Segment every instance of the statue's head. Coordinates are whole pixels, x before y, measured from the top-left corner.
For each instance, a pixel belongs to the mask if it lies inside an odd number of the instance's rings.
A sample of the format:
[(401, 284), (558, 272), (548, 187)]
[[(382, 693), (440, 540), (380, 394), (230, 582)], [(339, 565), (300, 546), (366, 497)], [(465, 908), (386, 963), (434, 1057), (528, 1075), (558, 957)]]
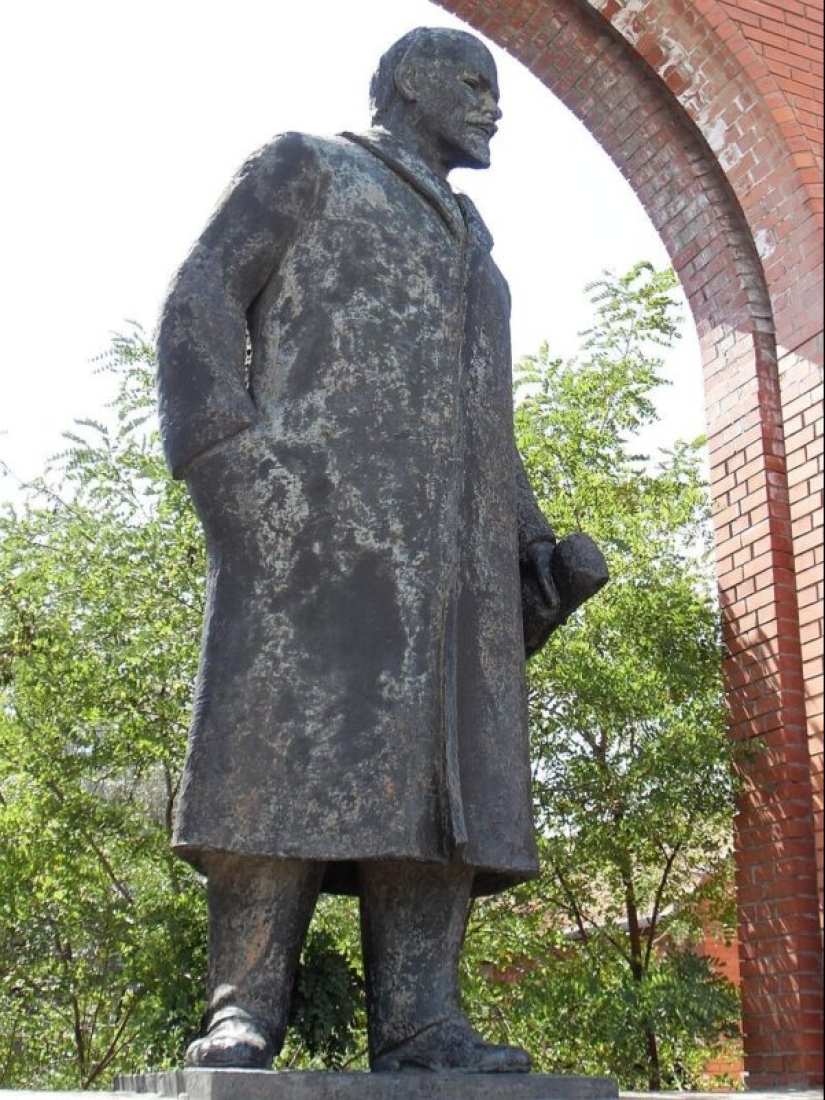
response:
[(491, 53), (479, 39), (466, 32), (441, 28), (417, 28), (403, 36), (381, 58), (370, 89), (374, 123), (385, 127), (402, 140), (412, 141), (425, 158), (445, 172), (457, 167), (484, 168), (490, 165), (490, 140), (497, 130), (496, 123), (501, 116), (496, 67)]

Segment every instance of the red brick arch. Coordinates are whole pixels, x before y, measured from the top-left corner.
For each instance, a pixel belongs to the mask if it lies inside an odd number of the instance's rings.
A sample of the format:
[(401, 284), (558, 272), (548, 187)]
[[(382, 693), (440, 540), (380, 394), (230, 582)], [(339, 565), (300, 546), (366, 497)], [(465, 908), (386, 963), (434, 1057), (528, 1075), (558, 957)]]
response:
[(733, 737), (762, 736), (768, 748), (753, 770), (737, 821), (737, 875), (746, 1060), (749, 1087), (822, 1083), (822, 458), (822, 108), (821, 85), (822, 3), (794, 0), (437, 0), (521, 60), (578, 116), (629, 180), (663, 239), (689, 298), (702, 347), (714, 495), (718, 573), (729, 653), (726, 670)]

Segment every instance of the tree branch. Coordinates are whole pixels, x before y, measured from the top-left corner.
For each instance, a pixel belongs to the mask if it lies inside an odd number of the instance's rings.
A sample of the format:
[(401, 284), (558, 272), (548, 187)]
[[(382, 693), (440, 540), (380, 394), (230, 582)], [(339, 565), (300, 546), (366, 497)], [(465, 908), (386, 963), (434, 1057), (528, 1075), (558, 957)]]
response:
[(585, 948), (589, 950), (590, 931), (584, 926), (589, 925), (592, 930), (600, 933), (612, 946), (621, 957), (630, 963), (630, 957), (618, 938), (610, 931), (605, 923), (599, 923), (586, 915), (578, 903), (572, 890), (565, 881), (559, 867), (554, 864), (553, 869), (575, 918), (578, 930)]
[[(117, 876), (108, 858), (95, 839), (84, 830), (79, 830), (84, 839), (98, 859), (107, 876), (123, 899), (132, 906), (134, 899), (131, 893), (124, 883)], [(64, 795), (53, 780), (48, 780), (45, 785), (55, 796), (63, 806), (67, 802)]]
[(76, 994), (72, 993), (70, 997), (73, 1021), (73, 1033), (78, 1066), (78, 1080), (82, 1085), (84, 1082), (86, 1055), (86, 1050), (83, 1032), (81, 1014), (78, 1000)]
[(554, 875), (559, 883), (571, 909), (583, 944), (587, 949), (588, 943), (589, 933), (585, 926), (584, 916), (573, 893), (566, 882), (561, 870), (558, 865), (554, 865), (553, 868)]
[(644, 967), (648, 968), (652, 951), (653, 944), (660, 914), (662, 901), (671, 870), (676, 858), (682, 847), (681, 840), (675, 846), (671, 853), (667, 857), (664, 869), (656, 891), (650, 922), (649, 934), (645, 952)]
[(134, 999), (125, 1012), (107, 1049), (83, 1083), (83, 1089), (88, 1088), (110, 1064), (118, 1051), (120, 1041), (127, 1026), (137, 1007), (137, 1000)]

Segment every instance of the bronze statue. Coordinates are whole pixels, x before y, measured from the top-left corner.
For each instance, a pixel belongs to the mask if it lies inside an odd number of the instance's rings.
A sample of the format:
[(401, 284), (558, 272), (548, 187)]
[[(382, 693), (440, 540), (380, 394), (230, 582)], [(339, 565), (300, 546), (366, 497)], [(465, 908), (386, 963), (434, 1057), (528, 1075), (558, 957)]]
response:
[[(326, 138), (291, 133), (277, 137), (245, 163), (173, 282), (162, 316), (158, 345), (161, 425), (167, 456), (175, 476), (186, 479), (206, 534), (210, 575), (202, 653), (175, 836), (176, 851), (207, 874), (210, 930), (210, 1001), (203, 1034), (187, 1051), (187, 1065), (267, 1068), (283, 1042), (294, 970), (319, 891), (355, 893), (360, 898), (372, 1070), (528, 1071), (526, 1052), (483, 1042), (461, 1013), (457, 969), (470, 898), (527, 880), (538, 872), (532, 822), (524, 671), (525, 643), (533, 650), (580, 599), (553, 584), (571, 568), (591, 593), (604, 562), (563, 554), (531, 494), (513, 439), (508, 288), (490, 255), (492, 240), (472, 202), (447, 186), (454, 167), (486, 168), (500, 113), (495, 61), (481, 41), (461, 31), (421, 28), (406, 35), (383, 56), (371, 87), (375, 129)], [(530, 625), (522, 620), (522, 579), (529, 590)]]

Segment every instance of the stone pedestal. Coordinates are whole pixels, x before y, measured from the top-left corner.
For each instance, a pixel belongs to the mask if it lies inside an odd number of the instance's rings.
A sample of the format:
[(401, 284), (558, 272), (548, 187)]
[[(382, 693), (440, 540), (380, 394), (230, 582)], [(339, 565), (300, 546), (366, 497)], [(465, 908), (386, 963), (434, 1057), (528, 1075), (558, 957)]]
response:
[(177, 1072), (125, 1076), (118, 1079), (117, 1088), (123, 1100), (136, 1095), (158, 1096), (175, 1100), (618, 1100), (617, 1084), (612, 1078), (514, 1074), (486, 1075), (455, 1073), (413, 1073), (391, 1074), (304, 1072), (282, 1072), (231, 1070), (187, 1070)]

